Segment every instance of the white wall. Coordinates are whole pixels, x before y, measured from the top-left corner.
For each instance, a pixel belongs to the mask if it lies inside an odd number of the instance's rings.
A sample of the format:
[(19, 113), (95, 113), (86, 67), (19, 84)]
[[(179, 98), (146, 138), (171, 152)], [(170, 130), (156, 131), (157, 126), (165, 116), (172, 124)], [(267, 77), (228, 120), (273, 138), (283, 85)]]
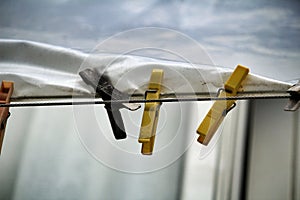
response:
[[(73, 111), (71, 107), (50, 107), (46, 108), (31, 108), (25, 109), (19, 108), (11, 109), (11, 118), (9, 119), (4, 142), (2, 154), (0, 158), (0, 199), (102, 199), (176, 199), (180, 192), (181, 169), (183, 163), (181, 158), (159, 170), (149, 173), (136, 174), (119, 171), (108, 167), (99, 162), (88, 153), (81, 143), (76, 132), (76, 124), (73, 117)], [(98, 147), (108, 155), (115, 156), (115, 162), (123, 162), (117, 155), (112, 155), (109, 149), (105, 149)], [(99, 108), (99, 115), (106, 117), (106, 112)], [(137, 153), (139, 157), (140, 144), (136, 141)], [(172, 106), (165, 106), (168, 112), (172, 113)], [(91, 125), (87, 119), (86, 124), (87, 132)], [(132, 162), (133, 166), (137, 162)], [(85, 117), (89, 119), (90, 115)], [(170, 120), (169, 123), (175, 123)]]
[(248, 179), (247, 198), (250, 200), (254, 199), (257, 200), (261, 199), (264, 200), (268, 199), (272, 200), (293, 199), (299, 199), (299, 185), (300, 181), (299, 176), (300, 168), (299, 157), (300, 153), (299, 148), (300, 141), (299, 118), (299, 111), (294, 113), (282, 111), (287, 100), (258, 100), (254, 102), (252, 109), (253, 109), (250, 143), (250, 145)]

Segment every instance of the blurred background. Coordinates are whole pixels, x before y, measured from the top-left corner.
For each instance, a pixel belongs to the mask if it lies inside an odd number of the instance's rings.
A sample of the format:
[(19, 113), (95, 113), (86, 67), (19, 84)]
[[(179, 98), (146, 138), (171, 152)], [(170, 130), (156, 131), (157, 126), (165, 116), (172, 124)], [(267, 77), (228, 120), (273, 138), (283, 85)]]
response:
[[(240, 101), (237, 108), (229, 114), (225, 120), (221, 136), (217, 143), (206, 156), (200, 157), (202, 147), (195, 140), (181, 157), (161, 169), (150, 172), (137, 174), (116, 170), (98, 161), (86, 150), (78, 137), (73, 109), (69, 107), (47, 108), (12, 108), (0, 159), (0, 199), (188, 199), (300, 199), (300, 141), (299, 112), (291, 113), (282, 111), (287, 100), (256, 100), (254, 101)], [(177, 1), (173, 0), (157, 1), (125, 1), (63, 0), (41, 1), (1, 0), (0, 5), (0, 38), (30, 40), (74, 49), (89, 53), (100, 43), (114, 35), (134, 28), (153, 27), (168, 28), (185, 34), (200, 44), (214, 64), (234, 68), (238, 63), (248, 66), (253, 73), (283, 81), (292, 81), (300, 78), (299, 62), (300, 44), (299, 40), (300, 26), (299, 1), (262, 0), (242, 1), (227, 0), (223, 1)], [(169, 124), (163, 129), (162, 134), (172, 131), (167, 129), (174, 124), (183, 123), (179, 133), (184, 144), (186, 132), (196, 135), (195, 129), (210, 107), (210, 102), (181, 105), (183, 119), (169, 116), (176, 116), (176, 110), (172, 104), (163, 105), (165, 114), (159, 119)], [(111, 154), (109, 149), (103, 149), (111, 159), (121, 163), (119, 156)], [(187, 44), (176, 44), (177, 48), (184, 49), (193, 57), (193, 51), (189, 52)], [(104, 108), (99, 106), (99, 116), (107, 117)], [(87, 129), (92, 126), (87, 118), (85, 122)], [(139, 36), (137, 40), (145, 38), (150, 41), (149, 36)], [(108, 47), (115, 50), (119, 47)]]

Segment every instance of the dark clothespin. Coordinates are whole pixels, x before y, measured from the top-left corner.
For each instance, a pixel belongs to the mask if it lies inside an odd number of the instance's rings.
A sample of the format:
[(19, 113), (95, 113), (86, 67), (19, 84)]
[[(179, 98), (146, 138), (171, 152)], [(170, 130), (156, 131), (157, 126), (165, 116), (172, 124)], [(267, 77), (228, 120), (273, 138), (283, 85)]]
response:
[[(0, 104), (8, 104), (10, 103), (10, 99), (13, 92), (14, 84), (13, 82), (3, 81), (2, 82), (0, 90)], [(4, 138), (5, 131), (7, 120), (9, 117), (10, 116), (9, 107), (0, 107), (0, 155)]]
[(291, 95), (291, 96), (288, 103), (284, 109), (286, 111), (295, 111), (299, 109), (300, 105), (300, 81), (298, 81), (298, 83), (294, 85), (286, 91)]
[[(109, 77), (104, 74), (99, 74), (98, 70), (92, 69), (86, 69), (78, 73), (86, 84), (91, 86), (95, 89), (96, 93), (100, 95), (102, 99), (106, 101), (121, 100), (129, 100), (129, 96), (116, 89), (111, 83)], [(125, 108), (133, 111), (138, 109), (141, 107), (139, 104), (127, 103), (114, 103), (110, 102), (112, 103), (105, 104), (105, 108), (106, 108), (114, 135), (116, 139), (126, 139), (126, 134), (124, 125), (120, 111), (121, 108)]]

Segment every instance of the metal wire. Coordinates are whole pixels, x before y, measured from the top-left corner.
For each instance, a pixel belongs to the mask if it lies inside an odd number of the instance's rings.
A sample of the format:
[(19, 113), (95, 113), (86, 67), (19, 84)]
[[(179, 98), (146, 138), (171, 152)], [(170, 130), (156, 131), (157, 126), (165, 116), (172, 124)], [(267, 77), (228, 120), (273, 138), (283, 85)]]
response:
[(34, 107), (57, 106), (85, 105), (104, 104), (111, 104), (132, 103), (136, 103), (159, 102), (189, 102), (204, 101), (227, 100), (239, 100), (262, 99), (271, 99), (288, 98), (292, 97), (288, 93), (285, 93), (281, 94), (267, 94), (269, 95), (264, 94), (254, 95), (255, 94), (249, 95), (244, 95), (225, 97), (212, 97), (208, 96), (202, 97), (195, 97), (163, 98), (154, 100), (140, 99), (136, 98), (123, 100), (108, 100), (110, 101), (98, 99), (90, 100), (78, 100), (77, 98), (70, 100), (62, 101), (61, 99), (60, 101), (56, 100), (48, 101), (18, 102), (14, 102), (7, 104), (0, 104), (0, 107)]

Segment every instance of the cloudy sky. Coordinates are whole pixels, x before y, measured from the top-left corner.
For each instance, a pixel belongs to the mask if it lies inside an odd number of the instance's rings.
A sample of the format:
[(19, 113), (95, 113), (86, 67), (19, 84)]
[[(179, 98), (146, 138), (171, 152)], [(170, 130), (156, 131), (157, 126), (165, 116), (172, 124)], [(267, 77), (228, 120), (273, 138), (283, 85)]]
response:
[[(138, 1), (101, 1), (91, 0), (87, 1), (79, 0), (62, 0), (46, 1), (30, 0), (26, 1), (16, 0), (1, 0), (0, 5), (0, 38), (23, 39), (53, 44), (88, 52), (100, 42), (116, 34), (133, 28), (150, 27), (157, 27), (173, 29), (183, 33), (199, 42), (211, 57), (215, 64), (234, 68), (239, 63), (249, 66), (254, 72), (277, 79), (286, 80), (296, 79), (300, 77), (299, 63), (300, 43), (299, 39), (300, 31), (300, 1), (280, 0), (253, 0), (249, 1), (221, 0), (212, 1), (180, 0), (148, 1), (144, 2)], [(190, 49), (186, 44), (180, 44), (181, 48)], [(148, 36), (138, 36), (142, 38)]]

